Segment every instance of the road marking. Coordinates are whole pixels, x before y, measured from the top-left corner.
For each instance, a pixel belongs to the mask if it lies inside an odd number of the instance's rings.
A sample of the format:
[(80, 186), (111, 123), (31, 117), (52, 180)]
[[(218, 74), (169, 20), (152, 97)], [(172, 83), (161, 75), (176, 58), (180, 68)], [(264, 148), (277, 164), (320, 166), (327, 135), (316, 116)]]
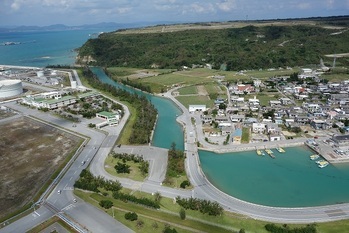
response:
[(35, 211), (33, 212), (38, 216), (40, 216), (40, 214)]
[(74, 174), (75, 175), (77, 171), (75, 171)]
[(68, 210), (76, 206), (73, 204), (71, 204), (67, 206), (62, 209), (61, 211)]
[(73, 177), (70, 177), (69, 181), (70, 180), (71, 181)]

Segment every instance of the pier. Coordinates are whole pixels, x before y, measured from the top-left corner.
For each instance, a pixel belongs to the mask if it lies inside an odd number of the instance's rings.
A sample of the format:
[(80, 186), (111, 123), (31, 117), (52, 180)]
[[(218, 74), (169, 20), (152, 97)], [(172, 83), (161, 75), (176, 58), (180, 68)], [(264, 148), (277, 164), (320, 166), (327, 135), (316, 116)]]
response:
[(305, 143), (309, 148), (318, 154), (324, 159), (330, 163), (334, 164), (339, 163), (348, 163), (349, 161), (349, 156), (344, 154), (339, 154), (335, 152), (335, 149), (328, 144), (323, 142), (323, 138), (322, 140), (318, 139), (319, 140), (312, 139), (311, 140), (307, 140)]

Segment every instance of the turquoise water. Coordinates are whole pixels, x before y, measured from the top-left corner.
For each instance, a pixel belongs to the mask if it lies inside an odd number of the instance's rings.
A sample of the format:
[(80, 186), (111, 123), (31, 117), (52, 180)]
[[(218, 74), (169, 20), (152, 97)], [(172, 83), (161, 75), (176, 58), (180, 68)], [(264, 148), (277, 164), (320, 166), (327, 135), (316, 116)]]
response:
[(316, 163), (308, 158), (313, 152), (304, 147), (294, 147), (290, 148), (285, 148), (286, 153), (279, 153), (274, 149), (275, 160), (266, 155), (262, 157), (257, 155), (255, 151), (221, 154), (204, 151), (199, 151), (201, 166), (207, 178), (218, 188), (224, 192), (239, 199), (258, 204), (270, 206), (287, 207), (295, 207), (316, 206), (340, 203), (349, 202), (349, 164), (341, 165), (329, 165), (322, 169), (318, 168)]
[(170, 148), (172, 142), (176, 143), (176, 148), (184, 151), (184, 140), (182, 127), (176, 122), (176, 116), (181, 114), (181, 112), (177, 106), (170, 100), (156, 96), (145, 93), (123, 85), (116, 82), (110, 79), (104, 72), (101, 68), (93, 68), (92, 70), (99, 78), (102, 82), (107, 83), (126, 90), (132, 93), (137, 93), (137, 94), (146, 96), (151, 103), (155, 106), (158, 111), (158, 119), (152, 141), (152, 145), (163, 148)]
[(75, 49), (81, 46), (85, 41), (89, 39), (89, 34), (95, 33), (99, 31), (110, 31), (111, 29), (97, 29), (93, 30), (83, 30), (61, 31), (28, 32), (20, 32), (0, 33), (0, 44), (7, 42), (19, 42), (22, 44), (7, 46), (0, 46), (0, 64), (10, 65), (25, 66), (44, 67), (50, 64), (54, 64), (69, 65), (74, 64), (76, 55)]

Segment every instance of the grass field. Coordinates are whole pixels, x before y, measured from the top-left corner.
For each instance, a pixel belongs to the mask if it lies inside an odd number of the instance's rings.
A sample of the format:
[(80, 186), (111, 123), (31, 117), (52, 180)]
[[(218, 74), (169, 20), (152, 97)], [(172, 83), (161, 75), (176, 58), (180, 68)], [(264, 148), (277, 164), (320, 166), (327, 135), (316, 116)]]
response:
[(180, 102), (187, 108), (189, 108), (189, 105), (205, 105), (210, 108), (214, 106), (214, 100), (210, 100), (208, 96), (177, 96), (176, 99)]
[[(280, 96), (280, 93), (276, 92), (269, 93), (267, 92), (261, 92), (263, 93), (258, 93), (256, 96), (257, 99), (259, 99), (261, 107), (262, 106), (269, 106), (269, 101), (272, 100), (277, 100)], [(254, 96), (249, 94), (247, 99), (253, 98)], [(278, 98), (276, 98), (277, 96)]]
[(189, 86), (178, 89), (179, 94), (181, 95), (185, 95), (198, 94), (197, 88), (194, 84), (194, 86)]
[(123, 178), (127, 178), (138, 181), (144, 181), (145, 177), (145, 176), (142, 175), (139, 169), (139, 163), (136, 163), (132, 161), (126, 161), (126, 164), (130, 166), (130, 170), (131, 170), (129, 174), (127, 173), (117, 173), (115, 168), (113, 167), (118, 163), (116, 162), (121, 162), (122, 164), (122, 159), (115, 158), (109, 155), (106, 159), (105, 162), (105, 170), (110, 174), (114, 176)]
[[(149, 232), (154, 233), (162, 231), (166, 223), (172, 226), (179, 232), (194, 232), (194, 230), (201, 232), (237, 232), (243, 228), (246, 232), (253, 233), (267, 233), (264, 227), (267, 222), (252, 219), (246, 216), (225, 211), (223, 216), (209, 216), (196, 211), (186, 210), (186, 220), (181, 220), (178, 213), (181, 208), (178, 204), (174, 203), (172, 199), (168, 198), (162, 197), (160, 201), (160, 210), (151, 209), (128, 202), (128, 203), (111, 198), (110, 196), (104, 198), (102, 195), (75, 190), (74, 193), (86, 201), (100, 208), (98, 204), (100, 200), (110, 199), (116, 208), (114, 210), (114, 215), (117, 220), (129, 227), (136, 232)], [(344, 220), (342, 221), (324, 223), (317, 223), (316, 225), (319, 233), (346, 232), (349, 226), (349, 220)], [(142, 228), (137, 227), (137, 223), (125, 220), (124, 213), (129, 212), (136, 212), (144, 223)], [(123, 189), (123, 192), (127, 193), (131, 193), (139, 198), (144, 197), (151, 199), (155, 198), (150, 194), (145, 193), (138, 191), (134, 192), (134, 191)], [(304, 224), (287, 224), (291, 228), (304, 226)], [(113, 210), (104, 211), (113, 217)], [(158, 229), (151, 226), (156, 222), (158, 226)], [(280, 226), (283, 224), (275, 224)], [(190, 228), (191, 230), (185, 229)]]

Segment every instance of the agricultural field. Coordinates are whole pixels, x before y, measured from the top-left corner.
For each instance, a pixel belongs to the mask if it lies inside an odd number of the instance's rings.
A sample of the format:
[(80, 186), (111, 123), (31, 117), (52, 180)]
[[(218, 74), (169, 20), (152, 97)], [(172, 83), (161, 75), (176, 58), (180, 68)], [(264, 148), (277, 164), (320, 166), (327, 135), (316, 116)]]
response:
[(6, 134), (0, 134), (0, 210), (1, 208), (0, 219), (22, 208), (33, 200), (34, 197), (55, 172), (65, 163), (67, 158), (74, 152), (80, 144), (81, 139), (45, 124), (37, 122), (28, 118), (20, 118), (0, 125), (0, 132), (6, 132)]

